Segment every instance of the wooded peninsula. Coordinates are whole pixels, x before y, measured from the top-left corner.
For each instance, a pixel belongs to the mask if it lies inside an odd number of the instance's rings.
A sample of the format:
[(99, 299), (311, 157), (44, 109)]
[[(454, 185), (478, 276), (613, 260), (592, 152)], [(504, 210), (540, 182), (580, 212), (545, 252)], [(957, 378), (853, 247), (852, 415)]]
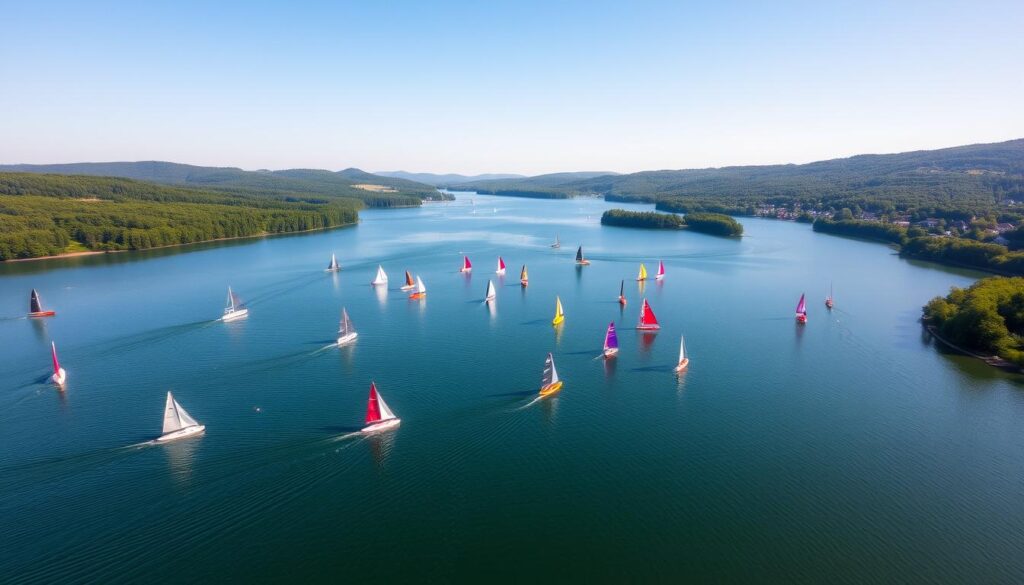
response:
[(684, 229), (716, 235), (729, 237), (743, 235), (743, 226), (733, 218), (722, 214), (706, 213), (689, 213), (685, 217), (670, 213), (630, 211), (622, 209), (612, 209), (604, 212), (601, 219), (603, 225), (652, 229)]

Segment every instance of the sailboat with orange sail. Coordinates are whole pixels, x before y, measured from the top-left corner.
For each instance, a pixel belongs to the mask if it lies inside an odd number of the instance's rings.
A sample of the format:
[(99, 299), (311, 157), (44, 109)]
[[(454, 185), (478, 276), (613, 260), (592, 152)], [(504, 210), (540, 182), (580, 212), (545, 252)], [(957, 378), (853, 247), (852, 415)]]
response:
[(416, 276), (416, 286), (413, 293), (408, 297), (411, 299), (421, 299), (425, 298), (427, 290), (420, 276)]
[(562, 389), (563, 384), (558, 375), (553, 358), (552, 354), (548, 353), (545, 363), (542, 378), (541, 387), (539, 393), (541, 397), (545, 397), (554, 394)]
[(660, 329), (660, 325), (646, 298), (645, 298), (642, 305), (637, 329), (649, 331)]
[(415, 280), (409, 271), (405, 271), (405, 284), (399, 290), (413, 290), (416, 286)]

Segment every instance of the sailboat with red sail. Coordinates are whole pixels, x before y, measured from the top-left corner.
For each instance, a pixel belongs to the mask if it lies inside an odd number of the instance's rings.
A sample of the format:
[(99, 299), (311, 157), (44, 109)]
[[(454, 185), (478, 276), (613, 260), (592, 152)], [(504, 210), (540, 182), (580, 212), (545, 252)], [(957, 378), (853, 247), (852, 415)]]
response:
[(468, 256), (464, 256), (464, 260), (463, 267), (459, 271), (465, 273), (471, 272), (472, 268), (472, 265)]
[(499, 255), (497, 267), (495, 273), (502, 276), (506, 274), (506, 266), (502, 258)]
[(644, 298), (642, 306), (639, 321), (637, 329), (650, 331), (660, 329), (660, 325), (646, 298)]
[(400, 420), (387, 405), (377, 390), (375, 382), (371, 382), (369, 393), (367, 411), (365, 421), (366, 426), (360, 431), (364, 433), (370, 433), (392, 429), (396, 427), (400, 424)]
[(802, 293), (796, 308), (796, 322), (803, 324), (807, 322), (807, 313), (805, 299), (805, 295)]
[(60, 366), (55, 347), (55, 343), (51, 341), (51, 352), (53, 368), (53, 373), (51, 377), (52, 382), (58, 386), (59, 388), (63, 390), (66, 382), (66, 371)]

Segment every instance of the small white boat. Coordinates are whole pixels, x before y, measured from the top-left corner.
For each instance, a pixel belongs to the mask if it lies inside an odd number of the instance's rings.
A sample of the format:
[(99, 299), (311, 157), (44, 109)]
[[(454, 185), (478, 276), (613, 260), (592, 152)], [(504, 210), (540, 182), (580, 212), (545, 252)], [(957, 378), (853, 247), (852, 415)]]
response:
[(687, 369), (689, 363), (689, 359), (687, 356), (685, 346), (685, 340), (683, 336), (681, 336), (680, 345), (679, 360), (677, 365), (674, 372), (680, 373)]
[(387, 275), (383, 269), (381, 265), (378, 265), (378, 270), (376, 276), (372, 282), (371, 280), (371, 284), (375, 286), (382, 285), (387, 285), (388, 279)]
[(364, 433), (370, 433), (388, 430), (399, 426), (400, 421), (390, 409), (376, 389), (375, 382), (371, 382), (369, 393), (367, 412), (365, 421), (366, 426), (360, 431)]
[(66, 371), (60, 366), (57, 355), (54, 342), (51, 342), (53, 373), (51, 377), (52, 382), (63, 390), (66, 382)]
[(487, 286), (485, 298), (485, 302), (493, 301), (496, 297), (496, 290), (493, 281), (489, 280)]
[(155, 440), (159, 442), (167, 442), (201, 434), (205, 431), (205, 426), (200, 424), (187, 413), (173, 397), (172, 393), (168, 390), (163, 423), (162, 435)]
[(331, 272), (335, 272), (340, 271), (340, 266), (336, 258), (335, 254), (332, 253), (330, 262), (328, 268), (324, 271)]
[(339, 326), (337, 343), (338, 347), (351, 342), (357, 338), (358, 334), (355, 330), (352, 324), (345, 308), (343, 308), (342, 315)]
[(227, 303), (220, 321), (231, 321), (245, 317), (248, 315), (248, 310), (235, 294), (229, 285), (228, 292)]

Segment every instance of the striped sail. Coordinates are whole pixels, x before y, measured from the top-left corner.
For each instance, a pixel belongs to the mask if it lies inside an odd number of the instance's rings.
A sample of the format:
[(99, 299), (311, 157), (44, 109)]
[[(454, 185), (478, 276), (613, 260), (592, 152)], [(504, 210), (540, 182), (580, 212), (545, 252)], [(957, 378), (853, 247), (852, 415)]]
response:
[(546, 359), (542, 379), (541, 387), (544, 388), (559, 381), (558, 375), (552, 355), (550, 352)]
[(605, 338), (604, 345), (604, 350), (614, 349), (618, 349), (618, 343), (616, 331), (614, 326), (614, 322), (611, 322), (608, 327)]

